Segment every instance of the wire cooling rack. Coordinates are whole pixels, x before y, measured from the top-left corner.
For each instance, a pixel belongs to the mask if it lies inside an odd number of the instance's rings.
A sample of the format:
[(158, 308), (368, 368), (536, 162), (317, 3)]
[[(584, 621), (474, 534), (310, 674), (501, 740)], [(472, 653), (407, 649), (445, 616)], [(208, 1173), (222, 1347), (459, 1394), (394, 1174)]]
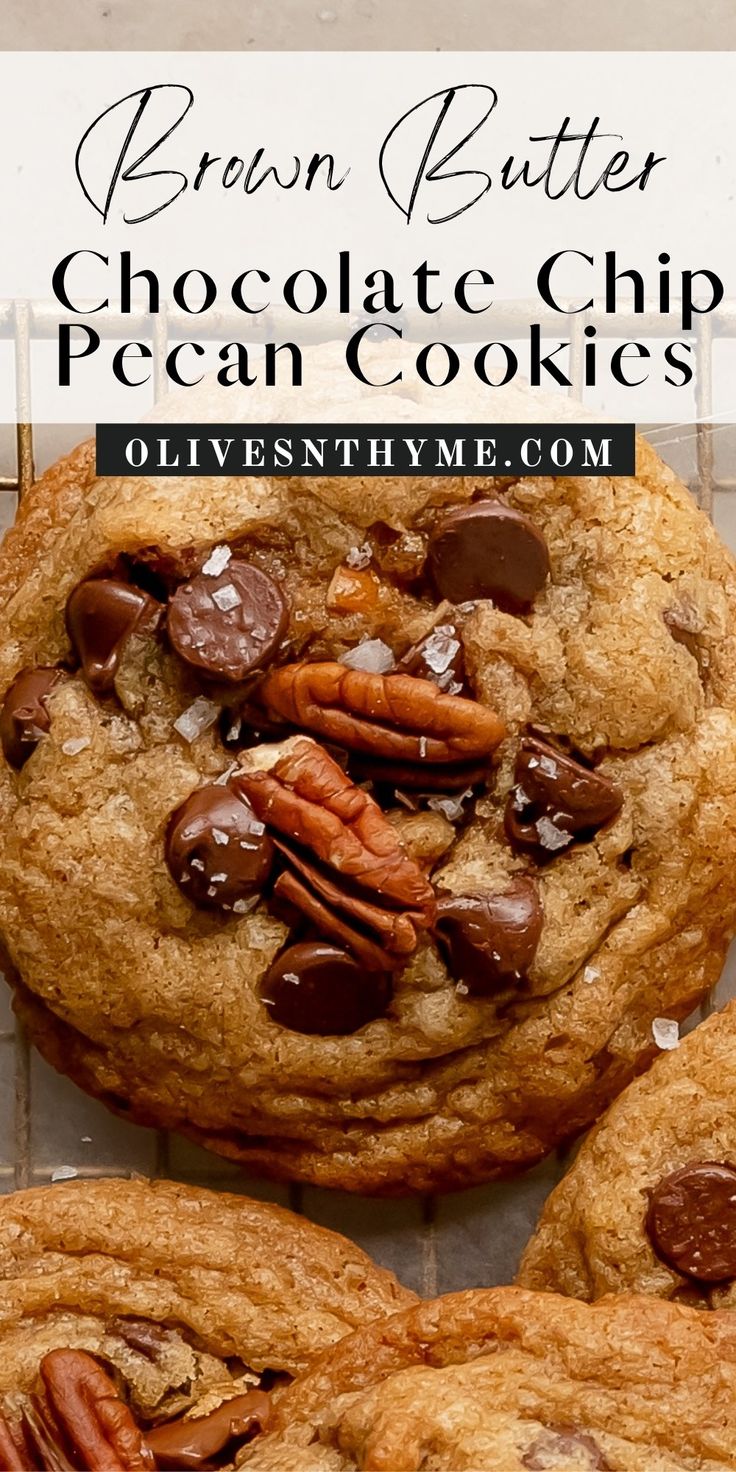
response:
[[(238, 1168), (167, 1133), (144, 1130), (117, 1119), (47, 1067), (29, 1047), (21, 1028), (13, 1022), (7, 992), (0, 996), (0, 1191), (77, 1176), (164, 1175), (197, 1184), (242, 1191), (284, 1204), (352, 1237), (417, 1291), (428, 1294), (509, 1280), (545, 1196), (565, 1167), (561, 1152), (518, 1180), (455, 1193), (400, 1202), (371, 1200), (299, 1186), (282, 1187), (248, 1177)], [(736, 338), (736, 301), (699, 321), (695, 332), (696, 372), (691, 424), (657, 426), (648, 436), (689, 485), (702, 509), (714, 519), (724, 539), (736, 550), (736, 479), (727, 468), (736, 461), (736, 428), (712, 423), (713, 344), (720, 338)], [(17, 502), (33, 484), (38, 440), (32, 413), (31, 343), (55, 336), (60, 318), (57, 307), (47, 303), (0, 302), (0, 340), (11, 343), (16, 399), (15, 445), (8, 445), (6, 474), (0, 474), (0, 531), (12, 522)], [(134, 333), (152, 342), (155, 397), (164, 391), (166, 354), (171, 340), (188, 335), (187, 315), (171, 309), (153, 318), (144, 313), (95, 315), (95, 330), (112, 339)], [(627, 337), (631, 322), (592, 311), (571, 320), (571, 394), (582, 399), (584, 327), (592, 322), (602, 337)], [(671, 318), (661, 318), (653, 305), (636, 318), (638, 336), (678, 335), (676, 303)], [(238, 318), (219, 313), (198, 321), (198, 336), (227, 340), (237, 332)], [(495, 319), (496, 331), (510, 336), (530, 319), (528, 303), (505, 306)], [(736, 956), (733, 952), (715, 997), (719, 1003), (736, 990)], [(60, 430), (48, 461), (70, 449), (82, 434), (66, 439)], [(278, 309), (259, 328), (261, 340), (279, 331)], [(558, 316), (534, 311), (549, 336), (558, 332)], [(344, 330), (336, 321), (334, 336)]]

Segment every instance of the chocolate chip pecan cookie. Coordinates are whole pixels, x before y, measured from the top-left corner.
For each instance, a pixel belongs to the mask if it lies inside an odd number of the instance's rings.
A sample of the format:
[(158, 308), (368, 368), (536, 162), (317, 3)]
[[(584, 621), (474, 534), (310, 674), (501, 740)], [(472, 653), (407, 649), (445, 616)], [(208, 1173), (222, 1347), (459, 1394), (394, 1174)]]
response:
[[(652, 1056), (651, 1019), (686, 1015), (716, 979), (736, 913), (736, 577), (731, 559), (682, 486), (643, 442), (635, 479), (320, 478), (96, 479), (85, 450), (50, 471), (27, 500), (0, 556), (0, 700), (0, 924), (20, 1014), (46, 1057), (131, 1119), (182, 1129), (211, 1148), (273, 1174), (358, 1190), (399, 1191), (460, 1185), (523, 1168), (590, 1122)], [(397, 393), (393, 417), (409, 412)]]
[(246, 1450), (243, 1464), (251, 1472), (347, 1472), (351, 1469), (392, 1472), (552, 1472), (720, 1472), (736, 1465), (736, 1321), (726, 1314), (705, 1317), (693, 1310), (624, 1294), (591, 1307), (562, 1297), (505, 1289), (463, 1293), (423, 1304), (348, 1338), (288, 1390), (275, 1409), (272, 1427)]
[(556, 1289), (588, 1300), (611, 1291), (633, 1290), (718, 1308), (736, 1308), (736, 1003), (731, 1003), (682, 1040), (678, 1048), (664, 1053), (647, 1076), (629, 1087), (583, 1144), (573, 1166), (550, 1197), (522, 1261), (519, 1280), (528, 1286)]
[(76, 1182), (18, 1193), (0, 1201), (0, 1466), (8, 1472), (39, 1471), (140, 1472), (144, 1469), (231, 1467), (239, 1449), (270, 1422), (272, 1401), (317, 1353), (375, 1317), (384, 1317), (411, 1303), (414, 1297), (346, 1240), (272, 1205), (161, 1182), (106, 1180), (93, 1183)]

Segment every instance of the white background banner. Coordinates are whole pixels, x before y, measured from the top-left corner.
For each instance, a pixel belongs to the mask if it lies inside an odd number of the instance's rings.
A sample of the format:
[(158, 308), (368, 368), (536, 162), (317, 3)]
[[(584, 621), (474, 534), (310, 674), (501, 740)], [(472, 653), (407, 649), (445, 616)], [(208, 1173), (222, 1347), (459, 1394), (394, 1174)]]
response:
[[(731, 54), (526, 53), (35, 53), (4, 54), (0, 90), (2, 237), (0, 257), (0, 419), (15, 419), (14, 304), (29, 300), (34, 417), (51, 422), (131, 420), (146, 412), (159, 390), (220, 373), (225, 397), (235, 383), (261, 390), (309, 392), (309, 344), (337, 340), (345, 352), (331, 356), (339, 399), (384, 389), (401, 342), (403, 383), (432, 390), (436, 415), (465, 382), (473, 384), (473, 415), (492, 420), (499, 385), (530, 380), (547, 393), (569, 394), (572, 382), (593, 412), (639, 421), (688, 421), (697, 410), (693, 332), (715, 331), (713, 411), (736, 418), (736, 351), (721, 334), (735, 290), (736, 147), (731, 120), (735, 64)], [(372, 322), (368, 337), (392, 344), (382, 379), (379, 353), (361, 359), (362, 330)]]

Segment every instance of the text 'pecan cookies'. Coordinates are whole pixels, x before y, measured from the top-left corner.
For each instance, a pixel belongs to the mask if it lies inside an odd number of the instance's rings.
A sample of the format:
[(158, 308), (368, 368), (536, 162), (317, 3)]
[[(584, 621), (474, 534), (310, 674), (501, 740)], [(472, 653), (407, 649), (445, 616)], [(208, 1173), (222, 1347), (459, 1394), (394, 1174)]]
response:
[[(130, 1120), (184, 1131), (198, 1142), (268, 1174), (372, 1193), (455, 1187), (521, 1170), (591, 1123), (652, 1056), (652, 1021), (685, 1018), (717, 978), (736, 916), (736, 571), (711, 526), (653, 451), (640, 441), (636, 477), (484, 479), (461, 477), (96, 479), (84, 449), (48, 472), (25, 500), (0, 553), (0, 932), (18, 1012), (45, 1057)], [(322, 404), (332, 401), (331, 350), (315, 366)], [(261, 402), (257, 395), (233, 409), (250, 419)], [(464, 420), (484, 404), (455, 404)], [(417, 413), (397, 395), (397, 415)]]
[(0, 1461), (6, 1472), (154, 1472), (232, 1466), (246, 1445), (269, 1425), (277, 1398), (316, 1354), (359, 1326), (409, 1304), (413, 1298), (346, 1240), (274, 1206), (161, 1182), (109, 1180), (92, 1183), (77, 1182), (14, 1194), (0, 1204)]
[(707, 1321), (695, 1311), (624, 1294), (592, 1307), (552, 1295), (504, 1288), (458, 1294), (426, 1303), (348, 1338), (289, 1389), (275, 1408), (273, 1424), (244, 1452), (243, 1465), (251, 1472), (425, 1472), (595, 1472), (688, 1472), (692, 1467), (724, 1472), (736, 1463), (736, 1321), (720, 1315)]
[(522, 1262), (519, 1279), (530, 1286), (553, 1288), (585, 1298), (630, 1289), (716, 1308), (736, 1308), (736, 1003), (706, 1021), (658, 1060), (647, 1076), (631, 1085), (582, 1147), (572, 1167), (549, 1198)]

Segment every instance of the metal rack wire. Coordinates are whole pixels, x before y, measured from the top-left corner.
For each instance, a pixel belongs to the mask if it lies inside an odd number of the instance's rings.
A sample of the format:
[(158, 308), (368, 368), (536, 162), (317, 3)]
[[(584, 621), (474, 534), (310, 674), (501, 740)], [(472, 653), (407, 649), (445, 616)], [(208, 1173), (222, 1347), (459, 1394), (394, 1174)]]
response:
[[(32, 408), (31, 344), (35, 338), (52, 338), (64, 317), (53, 303), (0, 302), (0, 339), (13, 342), (16, 407), (15, 471), (0, 477), (0, 497), (22, 498), (34, 480), (34, 432)], [(696, 362), (694, 426), (683, 426), (684, 437), (695, 440), (695, 472), (690, 486), (702, 508), (712, 517), (715, 492), (736, 489), (736, 478), (716, 478), (712, 414), (712, 372), (714, 340), (736, 337), (736, 302), (729, 302), (709, 317), (699, 318), (695, 332)], [(12, 1158), (0, 1161), (0, 1186), (21, 1188), (59, 1173), (39, 1166), (33, 1159), (33, 1106), (30, 1050), (21, 1028), (0, 1027), (0, 1052), (12, 1050), (14, 1085)], [(143, 312), (95, 314), (95, 330), (108, 339), (134, 334), (152, 342), (155, 398), (165, 391), (165, 361), (170, 341), (190, 335), (191, 323), (187, 315), (172, 307), (153, 317)], [(431, 1295), (438, 1290), (436, 1202), (426, 1197), (413, 1221), (418, 1234), (415, 1284)], [(584, 327), (592, 323), (603, 337), (626, 336), (632, 321), (593, 310), (571, 319), (571, 359), (572, 395), (582, 400)], [(236, 314), (214, 313), (197, 320), (197, 337), (227, 340), (243, 328)], [(661, 318), (653, 304), (636, 319), (638, 336), (678, 335), (676, 305), (670, 318)], [(503, 305), (494, 319), (495, 331), (511, 335), (530, 319), (528, 302)], [(250, 333), (253, 342), (267, 340), (286, 319), (276, 308)], [(156, 1138), (154, 1174), (170, 1172), (170, 1150), (168, 1136), (161, 1131)], [(72, 1173), (89, 1177), (131, 1173), (128, 1167), (88, 1162)], [(560, 331), (557, 314), (540, 312), (538, 303), (533, 314), (547, 336)], [(206, 1178), (216, 1184), (228, 1183), (227, 1167), (215, 1157)], [(473, 324), (461, 316), (453, 320), (454, 340), (470, 339)], [(288, 1195), (291, 1207), (299, 1211), (304, 1203), (301, 1188), (293, 1187)], [(344, 331), (344, 319), (336, 319), (332, 325), (335, 337)], [(177, 1166), (175, 1173), (187, 1179), (203, 1179)], [(330, 334), (323, 324), (320, 335), (323, 339)]]

